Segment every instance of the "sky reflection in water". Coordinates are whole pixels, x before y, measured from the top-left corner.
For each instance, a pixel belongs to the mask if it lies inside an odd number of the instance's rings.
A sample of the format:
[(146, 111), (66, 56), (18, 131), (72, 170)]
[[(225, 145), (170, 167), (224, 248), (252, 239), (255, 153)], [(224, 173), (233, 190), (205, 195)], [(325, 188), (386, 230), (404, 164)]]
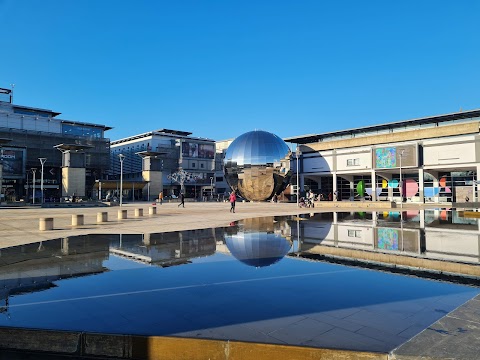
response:
[[(140, 235), (88, 235), (48, 241), (1, 250), (1, 291), (0, 326), (7, 326), (95, 332), (185, 336), (289, 344), (303, 344), (345, 348), (335, 331), (351, 331), (357, 337), (364, 336), (354, 348), (384, 351), (405, 341), (413, 331), (420, 331), (450, 311), (479, 293), (477, 288), (343, 265), (307, 260), (295, 256), (294, 251), (312, 249), (316, 246), (341, 247), (381, 253), (410, 254), (417, 257), (447, 258), (451, 261), (478, 263), (478, 221), (465, 219), (450, 211), (446, 214), (439, 212), (403, 213), (404, 223), (396, 213), (331, 213), (307, 215), (302, 217), (271, 217), (245, 220), (223, 228)], [(385, 335), (376, 337), (367, 331)]]

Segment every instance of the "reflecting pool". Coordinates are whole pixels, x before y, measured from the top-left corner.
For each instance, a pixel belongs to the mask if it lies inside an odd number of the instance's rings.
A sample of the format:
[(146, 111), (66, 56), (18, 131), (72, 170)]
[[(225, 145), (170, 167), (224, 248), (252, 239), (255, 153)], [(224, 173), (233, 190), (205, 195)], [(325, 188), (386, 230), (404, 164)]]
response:
[[(329, 213), (284, 217), (268, 217), (231, 223), (228, 227), (177, 232), (134, 235), (89, 235), (55, 239), (27, 245), (0, 249), (0, 326), (34, 328), (119, 334), (160, 335), (309, 346), (385, 352), (392, 350), (480, 292), (472, 275), (468, 286), (447, 281), (386, 271), (388, 256), (402, 258), (427, 258), (444, 263), (458, 263), (474, 266), (479, 262), (479, 228), (476, 220), (462, 218), (450, 211), (445, 214), (440, 211), (429, 213)], [(348, 256), (343, 250), (360, 252), (370, 256), (342, 263)], [(378, 267), (358, 266), (354, 261), (379, 263)]]

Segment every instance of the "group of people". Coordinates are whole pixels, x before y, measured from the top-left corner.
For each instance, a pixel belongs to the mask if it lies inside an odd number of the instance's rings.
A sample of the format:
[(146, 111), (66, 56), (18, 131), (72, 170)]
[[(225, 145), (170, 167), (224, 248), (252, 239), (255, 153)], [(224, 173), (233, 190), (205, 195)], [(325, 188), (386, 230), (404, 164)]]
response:
[(317, 195), (310, 189), (306, 194), (305, 197), (301, 197), (299, 200), (299, 206), (302, 207), (314, 207), (314, 202), (317, 201), (332, 201), (334, 200), (339, 201), (340, 200), (338, 191), (333, 192), (329, 192), (328, 195), (323, 195), (325, 194), (321, 193)]
[[(310, 197), (314, 197), (312, 198), (316, 201), (333, 201), (334, 198), (337, 202), (338, 201), (340, 200), (338, 191), (333, 192), (329, 192), (328, 195), (323, 195), (325, 194), (321, 193), (319, 195), (315, 195), (310, 189), (309, 193), (311, 193)], [(308, 194), (307, 192), (307, 196), (308, 198)]]

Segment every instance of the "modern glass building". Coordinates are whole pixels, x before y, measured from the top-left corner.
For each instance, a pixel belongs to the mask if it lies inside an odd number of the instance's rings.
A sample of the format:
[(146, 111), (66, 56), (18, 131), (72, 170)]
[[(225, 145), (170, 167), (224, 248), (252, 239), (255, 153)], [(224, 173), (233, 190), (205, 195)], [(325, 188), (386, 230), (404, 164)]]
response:
[(109, 139), (104, 136), (106, 131), (112, 128), (105, 125), (66, 120), (58, 118), (61, 113), (49, 110), (13, 104), (10, 89), (0, 89), (0, 135), (1, 157), (3, 169), (1, 196), (4, 201), (32, 201), (35, 197), (38, 203), (42, 197), (41, 190), (41, 172), (42, 166), (39, 158), (45, 158), (43, 169), (44, 197), (46, 201), (59, 201), (62, 195), (62, 153), (54, 147), (61, 144), (72, 145), (85, 148), (85, 198), (92, 197), (92, 190), (96, 179), (101, 179), (110, 167), (110, 148)]

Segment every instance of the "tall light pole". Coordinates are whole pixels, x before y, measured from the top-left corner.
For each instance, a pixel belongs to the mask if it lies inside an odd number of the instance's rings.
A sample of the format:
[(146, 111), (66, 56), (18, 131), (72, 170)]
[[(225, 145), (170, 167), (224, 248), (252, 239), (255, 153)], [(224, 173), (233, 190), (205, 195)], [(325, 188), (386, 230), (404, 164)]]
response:
[(403, 246), (403, 190), (402, 171), (402, 159), (405, 149), (402, 149), (400, 152), (399, 156), (400, 164), (399, 168), (400, 174), (400, 194), (401, 198), (400, 207), (400, 216), (401, 232), (402, 248)]
[(42, 196), (41, 197), (41, 204), (45, 203), (44, 202), (44, 181), (43, 183), (44, 175), (43, 177), (44, 171), (44, 165), (47, 159), (48, 158), (38, 158), (41, 164), (41, 192)]
[[(0, 202), (6, 201), (6, 198), (4, 197), (3, 190), (3, 159), (0, 159)], [(28, 171), (27, 173), (27, 185), (28, 183)]]
[(96, 179), (95, 181), (98, 185), (98, 201), (101, 201), (101, 181), (100, 179)]
[(125, 158), (125, 155), (121, 154), (118, 155), (118, 156), (120, 160), (121, 169), (120, 170), (120, 207), (122, 206), (123, 188), (123, 162)]
[(400, 183), (400, 196), (401, 200), (400, 207), (402, 210), (403, 206), (403, 190), (402, 171), (402, 159), (405, 149), (402, 149), (399, 154), (399, 161)]
[(36, 174), (36, 170), (38, 169), (34, 168), (31, 168), (31, 170), (33, 174), (33, 187), (32, 192), (33, 204), (35, 204), (35, 190)]
[(300, 192), (299, 175), (299, 158), (301, 155), (302, 154), (299, 146), (297, 144), (296, 153), (296, 170), (297, 194), (297, 207), (299, 207), (299, 196)]
[(210, 176), (211, 184), (211, 200), (213, 200), (213, 179), (215, 178), (211, 177)]
[(29, 202), (30, 198), (30, 192), (29, 188), (30, 190), (29, 183), (29, 171), (26, 171), (26, 202)]

